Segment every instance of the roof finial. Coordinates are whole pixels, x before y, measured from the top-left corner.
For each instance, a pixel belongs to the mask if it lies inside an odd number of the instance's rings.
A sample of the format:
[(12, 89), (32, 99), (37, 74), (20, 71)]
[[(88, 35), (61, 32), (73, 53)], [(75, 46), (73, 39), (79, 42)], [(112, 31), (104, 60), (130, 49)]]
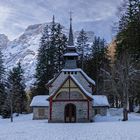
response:
[(70, 24), (72, 24), (72, 12), (70, 10)]
[(55, 16), (53, 14), (53, 17), (52, 22), (55, 23)]
[(69, 36), (68, 45), (70, 46), (74, 46), (73, 37), (72, 22), (72, 12), (70, 10), (70, 23)]

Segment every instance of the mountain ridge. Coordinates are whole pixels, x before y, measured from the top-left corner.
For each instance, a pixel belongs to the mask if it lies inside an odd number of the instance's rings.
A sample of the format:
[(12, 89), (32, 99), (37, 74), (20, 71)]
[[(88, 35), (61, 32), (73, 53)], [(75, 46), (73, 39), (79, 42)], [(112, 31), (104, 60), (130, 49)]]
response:
[[(40, 39), (42, 35), (43, 30), (46, 25), (50, 25), (50, 23), (42, 23), (44, 24), (39, 24), (29, 25), (25, 30), (23, 34), (22, 34), (17, 38), (12, 41), (9, 40), (7, 36), (3, 34), (4, 35), (0, 36), (0, 46), (3, 54), (4, 64), (7, 71), (8, 71), (14, 67), (20, 61), (24, 71), (25, 82), (27, 87), (26, 89), (29, 90), (31, 86), (32, 88), (34, 81), (35, 83), (35, 79), (34, 77), (37, 60), (36, 61), (40, 42)], [(92, 31), (86, 33), (90, 33), (86, 35), (89, 36), (90, 40), (89, 40), (91, 43), (91, 39), (94, 34)], [(68, 30), (64, 28), (64, 32), (68, 37)], [(74, 36), (77, 37), (78, 33), (78, 31), (76, 31)]]

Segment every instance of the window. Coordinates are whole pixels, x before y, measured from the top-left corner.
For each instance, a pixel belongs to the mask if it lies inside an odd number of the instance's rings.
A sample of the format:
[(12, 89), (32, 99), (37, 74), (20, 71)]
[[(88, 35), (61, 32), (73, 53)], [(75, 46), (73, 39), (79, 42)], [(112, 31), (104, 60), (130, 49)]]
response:
[(68, 72), (65, 71), (64, 74), (77, 74), (77, 72), (72, 72), (74, 71)]
[(95, 109), (95, 115), (100, 114), (100, 109)]
[(95, 115), (97, 115), (97, 109), (95, 109)]
[(40, 116), (44, 116), (45, 114), (45, 110), (43, 108), (39, 108), (41, 109), (38, 109), (38, 115)]

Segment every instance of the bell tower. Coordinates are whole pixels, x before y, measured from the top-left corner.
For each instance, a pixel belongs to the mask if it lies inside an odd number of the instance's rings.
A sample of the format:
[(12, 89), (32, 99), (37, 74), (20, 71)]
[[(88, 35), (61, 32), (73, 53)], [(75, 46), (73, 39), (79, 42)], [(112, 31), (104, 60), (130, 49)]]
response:
[(70, 11), (70, 21), (69, 36), (68, 45), (66, 49), (66, 53), (64, 55), (65, 63), (65, 67), (63, 68), (68, 69), (73, 69), (77, 68), (77, 64), (78, 56), (79, 56), (77, 52), (76, 53), (76, 49), (74, 45), (73, 31), (72, 26), (72, 14)]

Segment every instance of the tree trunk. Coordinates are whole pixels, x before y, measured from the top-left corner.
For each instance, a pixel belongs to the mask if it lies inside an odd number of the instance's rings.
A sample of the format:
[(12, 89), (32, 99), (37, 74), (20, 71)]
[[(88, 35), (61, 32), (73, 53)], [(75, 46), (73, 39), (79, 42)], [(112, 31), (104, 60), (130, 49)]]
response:
[(123, 112), (123, 121), (127, 121), (128, 119), (128, 113), (127, 109), (124, 109)]
[(118, 108), (119, 107), (118, 102), (118, 98), (117, 95), (115, 99), (116, 99), (115, 103), (116, 101), (116, 108)]
[(133, 106), (134, 104), (134, 102), (132, 98), (130, 98), (129, 101), (129, 110), (130, 112), (134, 112)]
[(124, 100), (123, 104), (124, 102), (123, 107), (123, 121), (127, 121), (128, 119), (128, 114), (129, 106), (129, 102), (128, 87), (128, 64), (127, 59), (128, 59), (127, 55), (128, 57), (127, 52), (124, 52), (124, 57), (123, 55), (124, 59), (124, 63), (123, 74), (123, 100)]

